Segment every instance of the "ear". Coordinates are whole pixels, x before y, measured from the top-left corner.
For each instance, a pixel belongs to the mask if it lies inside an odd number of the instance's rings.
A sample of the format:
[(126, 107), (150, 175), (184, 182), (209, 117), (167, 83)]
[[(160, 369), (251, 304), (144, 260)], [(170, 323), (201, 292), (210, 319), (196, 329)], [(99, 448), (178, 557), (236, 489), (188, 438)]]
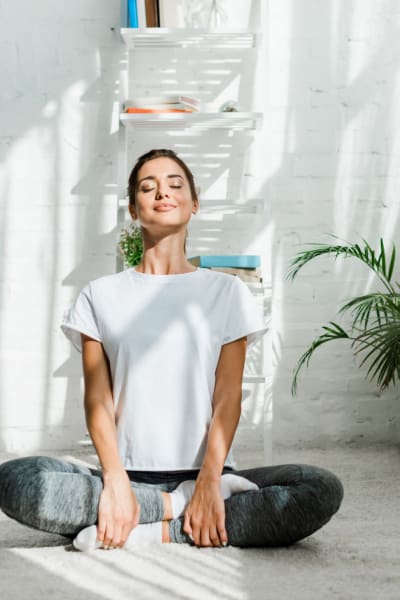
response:
[(192, 214), (196, 214), (199, 210), (199, 203), (198, 199), (197, 199), (193, 201), (192, 206)]
[(137, 221), (137, 215), (135, 209), (133, 205), (130, 205), (128, 206), (130, 214), (133, 220)]

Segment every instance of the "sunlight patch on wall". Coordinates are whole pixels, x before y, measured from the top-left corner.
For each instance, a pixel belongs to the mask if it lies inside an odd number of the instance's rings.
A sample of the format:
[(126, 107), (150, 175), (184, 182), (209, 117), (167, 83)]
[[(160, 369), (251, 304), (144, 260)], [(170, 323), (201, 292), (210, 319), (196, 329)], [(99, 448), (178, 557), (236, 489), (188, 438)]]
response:
[(351, 15), (352, 21), (349, 30), (347, 34), (349, 47), (348, 56), (349, 60), (348, 62), (347, 85), (352, 84), (361, 75), (372, 59), (375, 51), (374, 44), (370, 42), (376, 36), (376, 32), (372, 30), (371, 11), (372, 13), (371, 3), (365, 2), (365, 0), (354, 0)]
[(388, 149), (387, 166), (385, 170), (388, 175), (382, 203), (388, 208), (384, 224), (384, 235), (387, 242), (391, 240), (398, 242), (399, 238), (400, 204), (399, 199), (400, 185), (399, 181), (400, 163), (400, 137), (398, 133), (400, 129), (400, 111), (398, 101), (400, 90), (400, 73), (397, 73), (395, 84), (393, 90), (391, 109), (391, 115), (388, 120), (391, 124), (391, 130), (388, 134)]

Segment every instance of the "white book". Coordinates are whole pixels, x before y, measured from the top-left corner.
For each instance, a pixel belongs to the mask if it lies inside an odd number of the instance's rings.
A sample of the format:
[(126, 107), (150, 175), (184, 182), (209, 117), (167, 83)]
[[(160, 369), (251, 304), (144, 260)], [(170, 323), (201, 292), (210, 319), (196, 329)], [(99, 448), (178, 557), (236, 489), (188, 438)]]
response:
[(136, 4), (138, 21), (138, 26), (139, 28), (143, 28), (147, 27), (146, 15), (145, 0), (136, 0)]
[(123, 111), (130, 107), (147, 108), (161, 109), (162, 108), (186, 108), (195, 111), (199, 111), (201, 107), (200, 100), (192, 97), (181, 95), (167, 95), (163, 96), (148, 96), (132, 98), (123, 103)]
[(160, 27), (175, 28), (183, 27), (187, 26), (186, 20), (185, 18), (187, 10), (184, 6), (184, 3), (176, 0), (159, 0), (159, 9)]

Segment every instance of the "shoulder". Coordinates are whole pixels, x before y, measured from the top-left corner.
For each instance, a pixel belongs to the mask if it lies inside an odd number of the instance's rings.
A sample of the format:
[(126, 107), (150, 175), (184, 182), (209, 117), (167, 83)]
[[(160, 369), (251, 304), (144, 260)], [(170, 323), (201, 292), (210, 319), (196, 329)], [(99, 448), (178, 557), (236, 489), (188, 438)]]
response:
[(111, 286), (126, 278), (126, 271), (124, 270), (116, 273), (107, 274), (91, 280), (87, 283), (93, 287), (100, 286)]
[(221, 271), (217, 271), (209, 269), (202, 269), (208, 273), (204, 274), (207, 279), (207, 284), (217, 289), (219, 293), (230, 296), (231, 298), (237, 295), (242, 295), (248, 293), (247, 285), (243, 282), (239, 276)]
[(208, 280), (210, 283), (212, 282), (223, 287), (228, 286), (234, 286), (237, 278), (236, 276), (229, 273), (226, 273), (222, 271), (218, 271), (206, 268), (201, 268), (201, 270), (204, 274), (204, 278)]
[(125, 270), (117, 273), (104, 275), (94, 279), (90, 280), (84, 287), (82, 291), (85, 291), (91, 295), (104, 294), (119, 290), (121, 286), (125, 284), (127, 280), (127, 275)]

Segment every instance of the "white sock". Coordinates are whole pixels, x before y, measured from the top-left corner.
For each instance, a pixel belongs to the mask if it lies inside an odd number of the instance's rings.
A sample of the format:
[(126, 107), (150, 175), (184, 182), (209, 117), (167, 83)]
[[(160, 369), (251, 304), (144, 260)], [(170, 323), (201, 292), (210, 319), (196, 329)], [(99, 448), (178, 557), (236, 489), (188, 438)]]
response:
[[(157, 522), (137, 525), (130, 533), (123, 547), (123, 548), (128, 549), (135, 545), (142, 545), (158, 543), (162, 544), (162, 522)], [(103, 543), (97, 539), (97, 529), (96, 525), (92, 525), (81, 530), (73, 541), (73, 545), (76, 549), (84, 552), (88, 552), (103, 547)]]
[(224, 473), (221, 478), (221, 492), (224, 499), (228, 498), (232, 495), (247, 491), (255, 490), (259, 489), (258, 485), (241, 476), (231, 473)]
[[(170, 493), (173, 519), (183, 515), (184, 511), (192, 496), (196, 482), (195, 480), (187, 480), (179, 484), (175, 490)], [(223, 498), (226, 499), (235, 494), (246, 491), (259, 489), (257, 485), (243, 477), (232, 473), (226, 473), (221, 476), (221, 493)]]
[(196, 482), (195, 480), (185, 480), (178, 485), (170, 494), (172, 511), (172, 515), (174, 519), (182, 515), (193, 494), (194, 489)]

